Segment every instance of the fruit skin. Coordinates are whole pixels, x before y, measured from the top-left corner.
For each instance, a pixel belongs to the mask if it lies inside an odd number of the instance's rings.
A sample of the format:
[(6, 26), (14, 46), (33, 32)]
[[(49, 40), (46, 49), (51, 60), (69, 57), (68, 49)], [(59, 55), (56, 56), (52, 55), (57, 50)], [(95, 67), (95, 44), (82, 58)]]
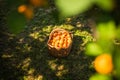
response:
[(23, 13), (27, 8), (27, 6), (25, 5), (20, 5), (18, 8), (18, 12), (21, 13)]
[(29, 7), (24, 11), (25, 18), (26, 17), (28, 19), (32, 19), (34, 14), (33, 12), (33, 8)]
[(94, 67), (97, 72), (101, 74), (110, 74), (112, 72), (113, 68), (112, 58), (110, 54), (105, 53), (103, 54), (102, 54), (96, 57), (94, 61)]
[(43, 6), (47, 4), (47, 0), (29, 0), (32, 5), (36, 7), (38, 7)]
[(22, 4), (24, 5), (20, 5), (18, 8), (18, 12), (24, 14), (27, 19), (32, 19), (34, 14), (33, 12), (33, 8), (29, 6)]
[(69, 35), (70, 34), (64, 31), (60, 31), (60, 32), (57, 31), (52, 34), (52, 38), (50, 39), (49, 43), (57, 49), (64, 48), (70, 47), (69, 46), (69, 45), (71, 42), (71, 36)]

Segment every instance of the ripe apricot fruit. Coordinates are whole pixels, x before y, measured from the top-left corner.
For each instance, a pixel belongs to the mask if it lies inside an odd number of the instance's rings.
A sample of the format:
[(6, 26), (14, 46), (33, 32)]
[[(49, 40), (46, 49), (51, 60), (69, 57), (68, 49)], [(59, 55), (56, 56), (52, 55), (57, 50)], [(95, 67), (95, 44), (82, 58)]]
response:
[(18, 8), (18, 12), (21, 13), (23, 13), (27, 8), (27, 6), (25, 5), (20, 5)]
[(47, 4), (47, 0), (29, 0), (32, 5), (38, 7), (42, 6), (46, 4)]
[(25, 4), (21, 5), (18, 7), (18, 12), (24, 14), (27, 19), (29, 19), (33, 18), (33, 13), (34, 15), (33, 10), (33, 8), (27, 5), (23, 5)]
[(24, 15), (25, 15), (27, 19), (29, 19), (33, 18), (34, 12), (33, 14), (33, 9), (30, 7), (29, 7), (25, 10)]
[(94, 61), (94, 67), (97, 72), (101, 74), (108, 74), (112, 72), (113, 68), (112, 58), (110, 54), (105, 53), (103, 54), (102, 54), (96, 57)]
[(64, 31), (65, 32), (59, 31), (61, 32), (54, 32), (51, 37), (51, 41), (50, 39), (49, 43), (56, 48), (60, 48), (58, 49), (63, 48), (67, 48), (71, 42), (71, 38), (70, 34)]

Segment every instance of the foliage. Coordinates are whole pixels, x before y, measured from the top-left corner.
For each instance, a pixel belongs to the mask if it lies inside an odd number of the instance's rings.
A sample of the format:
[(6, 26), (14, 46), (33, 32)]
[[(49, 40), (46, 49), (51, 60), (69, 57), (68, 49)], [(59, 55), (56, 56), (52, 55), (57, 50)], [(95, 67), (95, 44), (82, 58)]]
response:
[[(9, 30), (12, 32), (16, 33), (16, 34), (23, 30), (25, 26), (26, 22), (26, 18), (22, 15), (18, 13), (15, 11), (12, 12), (8, 15), (7, 20), (9, 26)], [(20, 23), (21, 23), (21, 24), (20, 25)]]
[[(86, 45), (86, 55), (92, 56), (96, 57), (100, 55), (100, 54), (107, 53), (111, 54), (112, 56), (114, 67), (114, 69), (113, 72), (109, 75), (95, 74), (89, 78), (91, 79), (89, 80), (98, 80), (98, 78), (105, 80), (110, 80), (115, 77), (115, 78), (120, 79), (119, 74), (120, 76), (120, 64), (119, 66), (120, 57), (119, 53), (120, 53), (119, 49), (120, 47), (120, 27), (120, 23), (116, 22), (115, 18), (116, 19), (118, 20), (118, 16), (120, 16), (115, 14), (119, 14), (118, 9), (119, 5), (117, 4), (118, 0), (103, 0), (105, 1), (99, 0), (55, 0), (55, 3), (57, 8), (60, 13), (59, 17), (69, 17), (77, 15), (84, 12), (88, 11), (93, 8), (94, 5), (98, 7), (96, 8), (102, 9), (103, 12), (106, 13), (107, 17), (103, 16), (97, 16), (102, 18), (97, 18), (96, 25), (95, 36), (94, 36), (96, 40), (94, 41), (92, 41)], [(11, 10), (8, 15), (8, 23), (10, 27), (9, 27), (11, 31), (15, 33), (19, 33), (25, 26), (25, 23), (34, 17), (34, 8), (43, 6), (47, 5), (46, 0), (44, 3), (43, 1), (45, 0), (35, 0), (35, 2), (30, 0), (19, 0), (21, 1), (13, 0), (7, 0), (8, 4), (8, 7), (15, 7), (15, 9)], [(17, 11), (19, 7), (19, 6), (24, 5), (24, 4), (29, 7), (25, 10), (27, 10), (30, 12), (24, 11), (26, 12), (21, 13)], [(76, 37), (78, 35), (77, 30), (75, 33)], [(36, 4), (36, 2), (39, 3), (43, 3), (41, 4)], [(111, 15), (111, 13), (116, 13), (113, 15)], [(105, 18), (107, 18), (107, 21), (105, 21)], [(37, 1), (41, 1), (42, 2), (37, 2)], [(13, 3), (16, 3), (14, 6)], [(34, 35), (38, 35), (37, 33)], [(25, 16), (20, 16), (23, 15)], [(108, 18), (111, 17), (113, 18)], [(82, 36), (82, 31), (81, 34)], [(26, 17), (26, 21), (25, 20)], [(30, 13), (32, 14), (29, 14)], [(43, 22), (44, 24), (44, 21)], [(117, 24), (119, 25), (116, 25)]]
[(56, 0), (56, 4), (61, 13), (62, 16), (67, 17), (65, 16), (70, 16), (78, 14), (83, 12), (91, 8), (93, 4), (95, 4), (106, 10), (111, 10), (113, 8), (113, 4), (112, 0), (107, 0), (103, 1), (99, 0), (83, 0), (85, 1), (81, 0)]
[(85, 1), (81, 0), (56, 0), (56, 4), (61, 13), (61, 15), (65, 16), (69, 16), (79, 14), (77, 13), (82, 12), (88, 9), (88, 7), (90, 7), (92, 3), (93, 0), (89, 1), (91, 0), (83, 0)]
[[(103, 18), (98, 18), (98, 21), (96, 27), (95, 35), (96, 41), (92, 42), (93, 43), (88, 43), (88, 45), (86, 45), (86, 54), (90, 56), (96, 56), (94, 57), (101, 55), (99, 54), (107, 53), (112, 54), (113, 60), (114, 68), (113, 73), (115, 70), (116, 74), (115, 72), (115, 78), (116, 76), (119, 80), (120, 78), (117, 76), (120, 75), (119, 72), (120, 67), (118, 62), (119, 62), (118, 58), (119, 57), (120, 59), (119, 55), (120, 51), (117, 50), (119, 49), (115, 47), (115, 46), (119, 47), (120, 45), (115, 43), (117, 42), (114, 40), (117, 39), (119, 41), (120, 38), (118, 37), (119, 33), (118, 30), (119, 30), (118, 26), (115, 25), (116, 22), (112, 19), (112, 22), (111, 19), (109, 17), (105, 17), (107, 18), (107, 21), (104, 20), (104, 16), (100, 16)], [(100, 8), (102, 8), (104, 12), (107, 11), (108, 11), (107, 16), (110, 16), (111, 18), (110, 14), (115, 8), (114, 9), (115, 5), (114, 7), (115, 4), (118, 8), (118, 5), (114, 3), (116, 3), (116, 1), (110, 0), (103, 0), (105, 1), (99, 0), (73, 0), (75, 1), (71, 0), (69, 1), (57, 0), (56, 3), (57, 6), (61, 13), (61, 14), (63, 17), (76, 15), (77, 14), (82, 13), (91, 8), (90, 7), (95, 4), (96, 5)], [(104, 80), (110, 80), (112, 79), (108, 76), (110, 75), (98, 75), (97, 74), (93, 75), (90, 79), (91, 80), (99, 80), (97, 79)], [(114, 76), (112, 72), (111, 75), (112, 76)], [(117, 16), (115, 17), (114, 15), (115, 19)], [(116, 56), (118, 55), (118, 57)], [(109, 68), (109, 65), (108, 66)]]

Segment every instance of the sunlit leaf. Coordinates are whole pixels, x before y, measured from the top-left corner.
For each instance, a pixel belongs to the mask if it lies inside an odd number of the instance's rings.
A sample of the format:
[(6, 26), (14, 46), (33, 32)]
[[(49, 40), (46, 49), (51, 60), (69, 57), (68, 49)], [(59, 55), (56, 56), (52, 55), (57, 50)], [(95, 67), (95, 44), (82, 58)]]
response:
[(86, 45), (86, 54), (92, 56), (96, 56), (102, 54), (103, 52), (100, 46), (96, 43), (90, 43)]
[(93, 0), (56, 0), (56, 4), (58, 8), (63, 16), (70, 16), (75, 15), (79, 13), (83, 12), (90, 8), (93, 2)]
[(98, 45), (101, 46), (101, 47), (103, 51), (103, 52), (107, 53), (111, 53), (113, 49), (114, 45), (113, 47), (113, 43), (112, 40), (109, 40), (99, 39), (97, 42)]
[(100, 37), (97, 39), (103, 39), (107, 40), (114, 39), (116, 35), (116, 31), (115, 24), (113, 21), (111, 21), (107, 23), (99, 23), (97, 27), (97, 31), (98, 35), (96, 36)]
[(114, 6), (113, 1), (114, 0), (95, 0), (96, 4), (100, 7), (105, 10), (112, 10), (113, 8), (113, 4)]
[(7, 18), (7, 21), (9, 28), (10, 31), (16, 34), (17, 33), (18, 33), (22, 30), (24, 29), (26, 22), (26, 20), (24, 16), (20, 14), (16, 11), (14, 11), (10, 13)]
[(88, 79), (90, 80), (112, 80), (110, 76), (106, 75), (98, 74), (97, 73), (95, 74)]

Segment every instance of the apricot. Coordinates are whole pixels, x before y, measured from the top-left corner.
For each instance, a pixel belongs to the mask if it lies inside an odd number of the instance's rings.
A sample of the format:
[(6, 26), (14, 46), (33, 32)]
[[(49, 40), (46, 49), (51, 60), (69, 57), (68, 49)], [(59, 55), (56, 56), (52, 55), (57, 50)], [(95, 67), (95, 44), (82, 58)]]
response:
[(25, 12), (25, 11), (27, 8), (27, 6), (25, 5), (20, 5), (18, 8), (18, 12), (21, 13)]
[(110, 54), (105, 53), (103, 54), (102, 54), (96, 57), (94, 61), (94, 67), (97, 72), (103, 74), (108, 74), (112, 72), (113, 68), (112, 58)]

